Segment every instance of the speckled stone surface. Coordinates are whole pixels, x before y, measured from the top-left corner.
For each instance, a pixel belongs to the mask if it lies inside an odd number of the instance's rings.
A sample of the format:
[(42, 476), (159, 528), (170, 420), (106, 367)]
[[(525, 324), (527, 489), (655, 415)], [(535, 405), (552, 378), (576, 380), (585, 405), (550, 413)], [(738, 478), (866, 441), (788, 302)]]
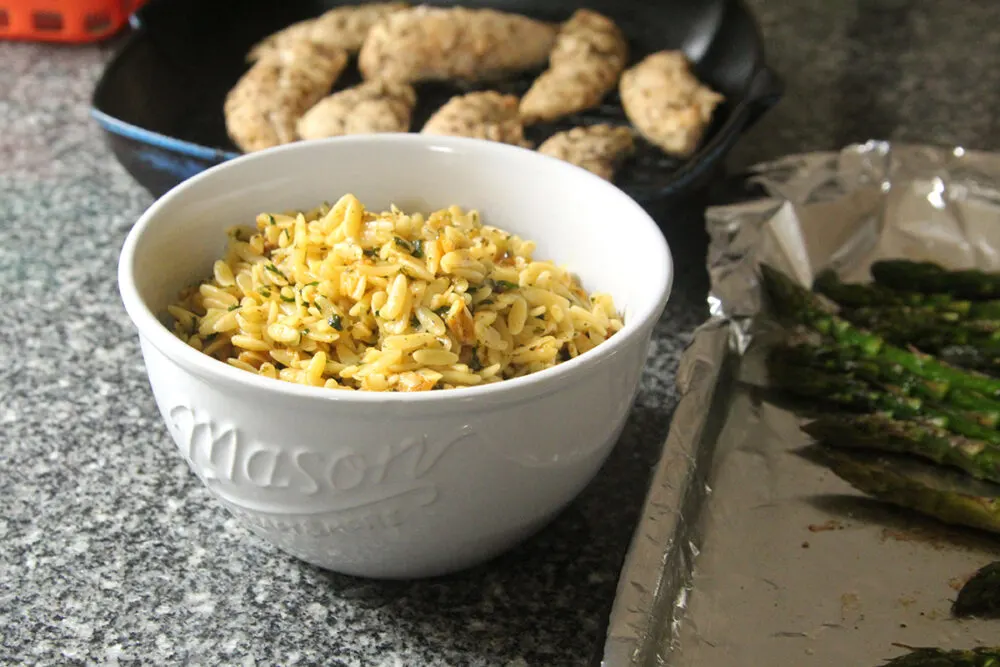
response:
[[(423, 582), (377, 583), (322, 572), (280, 554), (240, 528), (194, 478), (168, 439), (150, 395), (133, 330), (120, 304), (115, 283), (116, 258), (126, 232), (151, 199), (113, 162), (88, 114), (87, 101), (107, 54), (102, 49), (0, 44), (0, 321), (0, 664), (400, 665), (551, 666), (587, 664), (601, 641), (622, 558), (675, 403), (672, 374), (682, 349), (704, 314), (703, 242), (697, 210), (675, 211), (663, 221), (679, 264), (674, 296), (657, 331), (637, 403), (620, 443), (598, 477), (571, 507), (539, 535), (492, 563), (453, 577)], [(1000, 47), (1000, 5), (990, 0), (939, 3), (893, 0), (848, 2), (751, 0), (768, 38), (771, 60), (790, 85), (785, 102), (753, 130), (731, 157), (734, 167), (793, 151), (827, 148), (873, 136), (995, 149), (1000, 141), (1000, 72), (989, 57)]]

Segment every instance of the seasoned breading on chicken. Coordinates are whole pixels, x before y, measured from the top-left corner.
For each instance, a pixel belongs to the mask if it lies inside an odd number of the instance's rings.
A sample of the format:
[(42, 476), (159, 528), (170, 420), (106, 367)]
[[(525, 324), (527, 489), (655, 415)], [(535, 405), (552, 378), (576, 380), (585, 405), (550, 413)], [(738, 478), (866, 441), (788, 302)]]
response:
[(716, 108), (724, 100), (723, 96), (701, 83), (692, 72), (686, 56), (681, 51), (661, 51), (647, 57), (622, 75), (619, 90), (623, 107), (630, 121), (644, 137), (667, 153), (683, 157), (691, 155), (699, 144)]
[(411, 115), (417, 99), (414, 89), (407, 84), (379, 81), (366, 82), (338, 92), (323, 99), (305, 113), (297, 125), (298, 134), (303, 140), (354, 134), (404, 132), (409, 130)]
[(241, 78), (228, 94), (224, 106), (227, 131), (236, 145), (245, 152), (260, 150), (297, 140), (296, 124), (303, 114), (329, 91), (346, 66), (348, 56), (345, 50), (324, 48), (308, 42), (302, 42), (292, 47), (271, 53), (257, 61)]
[(488, 80), (543, 66), (555, 41), (556, 27), (524, 16), (489, 9), (447, 8), (421, 6), (392, 14), (372, 27), (359, 54), (359, 68), (366, 79), (383, 79), (410, 83), (422, 81), (455, 79), (469, 81)]
[(471, 137), (528, 147), (532, 146), (525, 138), (522, 124), (518, 114), (518, 97), (511, 95), (505, 95), (495, 91), (481, 91), (453, 97), (445, 104), (427, 121), (422, 130), (422, 134)]
[(299, 22), (269, 36), (255, 45), (248, 54), (247, 59), (252, 62), (257, 60), (270, 51), (283, 49), (302, 41), (311, 41), (321, 46), (344, 49), (350, 53), (356, 53), (361, 47), (371, 27), (376, 23), (391, 14), (409, 8), (409, 2), (375, 2), (367, 4), (337, 7), (315, 18)]
[(591, 10), (579, 9), (562, 26), (559, 32), (552, 52), (549, 59), (550, 65), (557, 66), (588, 58), (601, 58), (618, 62), (622, 68), (628, 61), (628, 43), (622, 31), (611, 19)]
[(596, 106), (615, 86), (627, 62), (628, 46), (624, 35), (615, 23), (597, 12), (581, 8), (561, 27), (549, 60), (549, 68), (539, 76), (521, 100), (520, 111), (525, 123), (551, 121)]
[(538, 152), (561, 159), (581, 167), (610, 181), (621, 162), (634, 151), (634, 140), (632, 132), (629, 128), (604, 124), (577, 127), (553, 135), (540, 145)]
[(525, 124), (553, 121), (565, 116), (597, 106), (608, 92), (613, 89), (621, 72), (621, 69), (596, 60), (584, 60), (577, 63), (551, 67), (540, 75), (521, 99), (520, 106), (520, 113)]

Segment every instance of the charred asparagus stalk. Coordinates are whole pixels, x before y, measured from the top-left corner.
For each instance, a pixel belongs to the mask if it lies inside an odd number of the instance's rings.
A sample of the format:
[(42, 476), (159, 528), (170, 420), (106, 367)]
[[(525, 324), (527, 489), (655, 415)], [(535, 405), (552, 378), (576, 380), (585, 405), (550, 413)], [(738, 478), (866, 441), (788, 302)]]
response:
[(958, 616), (975, 616), (1000, 618), (1000, 560), (982, 568), (962, 587), (953, 606), (953, 615)]
[(881, 667), (1000, 667), (1000, 647), (989, 648), (985, 647), (980, 647), (968, 650), (948, 650), (933, 648), (915, 648), (909, 653), (884, 663)]
[[(924, 294), (917, 292), (896, 290), (885, 286), (873, 283), (849, 283), (841, 281), (834, 270), (826, 270), (817, 275), (812, 289), (846, 308), (900, 306), (921, 306), (930, 305), (939, 306), (946, 310), (950, 310), (949, 306), (957, 300), (953, 296), (946, 294)], [(958, 303), (969, 303), (966, 301), (957, 301)]]
[(936, 351), (936, 356), (941, 360), (951, 365), (988, 374), (994, 376), (1000, 376), (1000, 355), (994, 355), (970, 345), (948, 345)]
[(940, 362), (927, 355), (908, 351), (889, 344), (881, 337), (858, 328), (831, 312), (821, 298), (797, 284), (787, 276), (770, 266), (762, 265), (763, 283), (777, 315), (785, 321), (805, 325), (832, 339), (841, 345), (855, 350), (863, 356), (898, 365), (921, 378), (933, 381), (944, 381), (956, 387), (961, 387), (995, 397), (1000, 397), (1000, 380), (979, 373), (963, 370)]
[[(972, 301), (958, 298), (948, 293), (926, 293), (897, 290), (875, 283), (843, 283), (832, 269), (819, 274), (814, 282), (813, 289), (836, 302), (844, 308), (850, 310), (863, 308), (909, 307), (927, 313), (953, 313), (965, 319), (987, 320), (1000, 319), (1000, 300), (984, 301)], [(910, 290), (909, 286), (903, 290)]]
[(821, 448), (821, 458), (832, 471), (860, 491), (892, 504), (917, 511), (945, 522), (1000, 533), (1000, 485), (973, 479), (962, 473), (922, 462), (915, 458), (897, 455), (881, 454), (859, 449), (855, 450)]
[(976, 270), (967, 270), (951, 271), (933, 263), (897, 259), (879, 261), (872, 265), (871, 272), (876, 283), (892, 289), (914, 291), (924, 293), (943, 293), (972, 300), (995, 299), (1000, 297), (1000, 275)]
[(897, 364), (886, 363), (860, 356), (854, 349), (801, 344), (776, 348), (772, 353), (772, 358), (777, 357), (783, 364), (830, 373), (836, 373), (867, 382), (903, 396), (912, 396), (946, 405), (965, 412), (966, 416), (989, 428), (996, 428), (1000, 422), (1000, 401), (962, 388), (955, 388), (946, 382), (930, 381), (909, 372)]
[[(932, 307), (898, 305), (894, 306), (874, 307), (868, 306), (843, 310), (842, 315), (856, 325), (875, 328), (882, 327), (890, 331), (894, 328), (909, 327), (916, 327), (933, 331), (947, 327), (949, 332), (957, 332), (966, 337), (990, 340), (990, 335), (1000, 333), (1000, 319), (994, 318), (983, 319), (969, 316), (960, 312)], [(1000, 340), (1000, 335), (996, 335), (992, 340)]]
[(863, 415), (829, 415), (821, 417), (803, 426), (804, 431), (821, 443), (838, 448), (864, 448), (894, 453), (918, 456), (938, 464), (951, 466), (980, 479), (1000, 483), (1000, 448), (983, 441), (952, 433), (931, 420), (921, 419), (906, 421), (884, 414), (876, 413)]
[(890, 343), (903, 347), (914, 347), (924, 352), (934, 354), (942, 361), (959, 368), (983, 372), (995, 376), (1000, 374), (1000, 334), (987, 331), (979, 327), (980, 321), (963, 326), (944, 322), (938, 324), (917, 318), (914, 322), (901, 315), (894, 319), (891, 313), (872, 321), (859, 321), (849, 312), (846, 318), (880, 336)]
[(863, 327), (895, 343), (914, 345), (927, 351), (939, 349), (952, 345), (971, 345), (990, 357), (1000, 355), (1000, 320), (963, 319), (960, 314), (903, 306), (894, 306), (885, 308), (866, 307), (842, 312), (843, 317), (857, 326)]
[(829, 405), (834, 405), (850, 410), (861, 412), (883, 412), (896, 419), (913, 419), (935, 425), (943, 429), (1000, 447), (1000, 431), (981, 425), (981, 417), (974, 413), (970, 415), (939, 405), (931, 404), (918, 397), (902, 395), (883, 390), (848, 376), (821, 372), (788, 364), (777, 355), (773, 355), (769, 363), (772, 382), (786, 391)]

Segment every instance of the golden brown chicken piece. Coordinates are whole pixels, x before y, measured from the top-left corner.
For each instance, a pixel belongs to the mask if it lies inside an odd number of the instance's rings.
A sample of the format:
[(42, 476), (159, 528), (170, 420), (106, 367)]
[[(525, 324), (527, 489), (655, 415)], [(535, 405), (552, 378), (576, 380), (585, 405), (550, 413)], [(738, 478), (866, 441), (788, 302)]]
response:
[(609, 18), (591, 10), (579, 9), (562, 26), (557, 37), (556, 42), (550, 57), (550, 65), (558, 66), (587, 58), (602, 58), (617, 61), (623, 68), (628, 59), (628, 46), (626, 38), (618, 26)]
[(543, 66), (554, 43), (556, 32), (555, 26), (522, 16), (489, 9), (447, 8), (421, 6), (392, 14), (371, 28), (359, 55), (359, 68), (366, 79), (383, 79), (410, 83), (422, 81), (455, 79), (469, 81), (488, 80)]
[(532, 146), (524, 137), (523, 126), (518, 114), (518, 97), (511, 95), (504, 95), (495, 91), (481, 91), (453, 97), (444, 105), (427, 121), (422, 130), (423, 134), (467, 137), (483, 139), (527, 147)]
[(350, 53), (356, 53), (361, 47), (371, 27), (376, 23), (391, 14), (409, 8), (408, 2), (375, 2), (367, 4), (337, 7), (324, 13), (317, 18), (301, 21), (267, 37), (252, 48), (247, 57), (250, 62), (258, 60), (269, 51), (280, 50), (303, 41), (310, 41), (321, 46), (344, 49)]
[(311, 139), (356, 134), (398, 132), (406, 132), (409, 128), (412, 111), (417, 99), (414, 89), (407, 84), (380, 81), (376, 80), (363, 83), (326, 97), (306, 112), (297, 125), (298, 135), (303, 139)]
[(257, 61), (241, 78), (226, 97), (224, 108), (227, 131), (236, 145), (245, 152), (255, 151), (294, 141), (298, 138), (295, 127), (300, 117), (329, 91), (346, 66), (348, 56), (345, 50), (322, 48), (308, 42), (303, 42), (292, 47), (271, 53)]
[(539, 76), (521, 100), (520, 112), (526, 124), (549, 121), (596, 106), (615, 86), (627, 62), (628, 46), (623, 33), (613, 21), (595, 11), (580, 9), (561, 27), (549, 60), (549, 68)]
[(634, 140), (632, 132), (629, 128), (602, 124), (588, 126), (576, 127), (570, 130), (557, 133), (542, 143), (538, 150), (541, 153), (564, 160), (581, 167), (610, 181), (619, 165), (634, 149)]
[(623, 74), (620, 83), (620, 94), (624, 110), (635, 128), (648, 140), (669, 154), (685, 157), (690, 156), (698, 146), (717, 106), (724, 100), (723, 96), (701, 83), (692, 72), (686, 56), (681, 51), (662, 51), (649, 56)]

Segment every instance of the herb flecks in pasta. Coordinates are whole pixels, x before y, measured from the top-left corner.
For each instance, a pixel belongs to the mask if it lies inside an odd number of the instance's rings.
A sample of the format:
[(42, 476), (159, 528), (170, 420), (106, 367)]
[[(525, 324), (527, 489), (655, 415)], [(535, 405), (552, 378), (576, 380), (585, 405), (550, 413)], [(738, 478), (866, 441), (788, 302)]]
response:
[(243, 370), (286, 381), (338, 389), (381, 391), (419, 391), (485, 384), (538, 372), (591, 350), (624, 326), (609, 294), (588, 294), (574, 275), (551, 262), (532, 259), (536, 244), (482, 223), (478, 212), (453, 206), (425, 216), (393, 209), (377, 214), (368, 210), (350, 193), (335, 203), (307, 212), (259, 214), (255, 230), (231, 229), (226, 257), (215, 262), (212, 278), (184, 292), (170, 310), (176, 335), (196, 349)]

